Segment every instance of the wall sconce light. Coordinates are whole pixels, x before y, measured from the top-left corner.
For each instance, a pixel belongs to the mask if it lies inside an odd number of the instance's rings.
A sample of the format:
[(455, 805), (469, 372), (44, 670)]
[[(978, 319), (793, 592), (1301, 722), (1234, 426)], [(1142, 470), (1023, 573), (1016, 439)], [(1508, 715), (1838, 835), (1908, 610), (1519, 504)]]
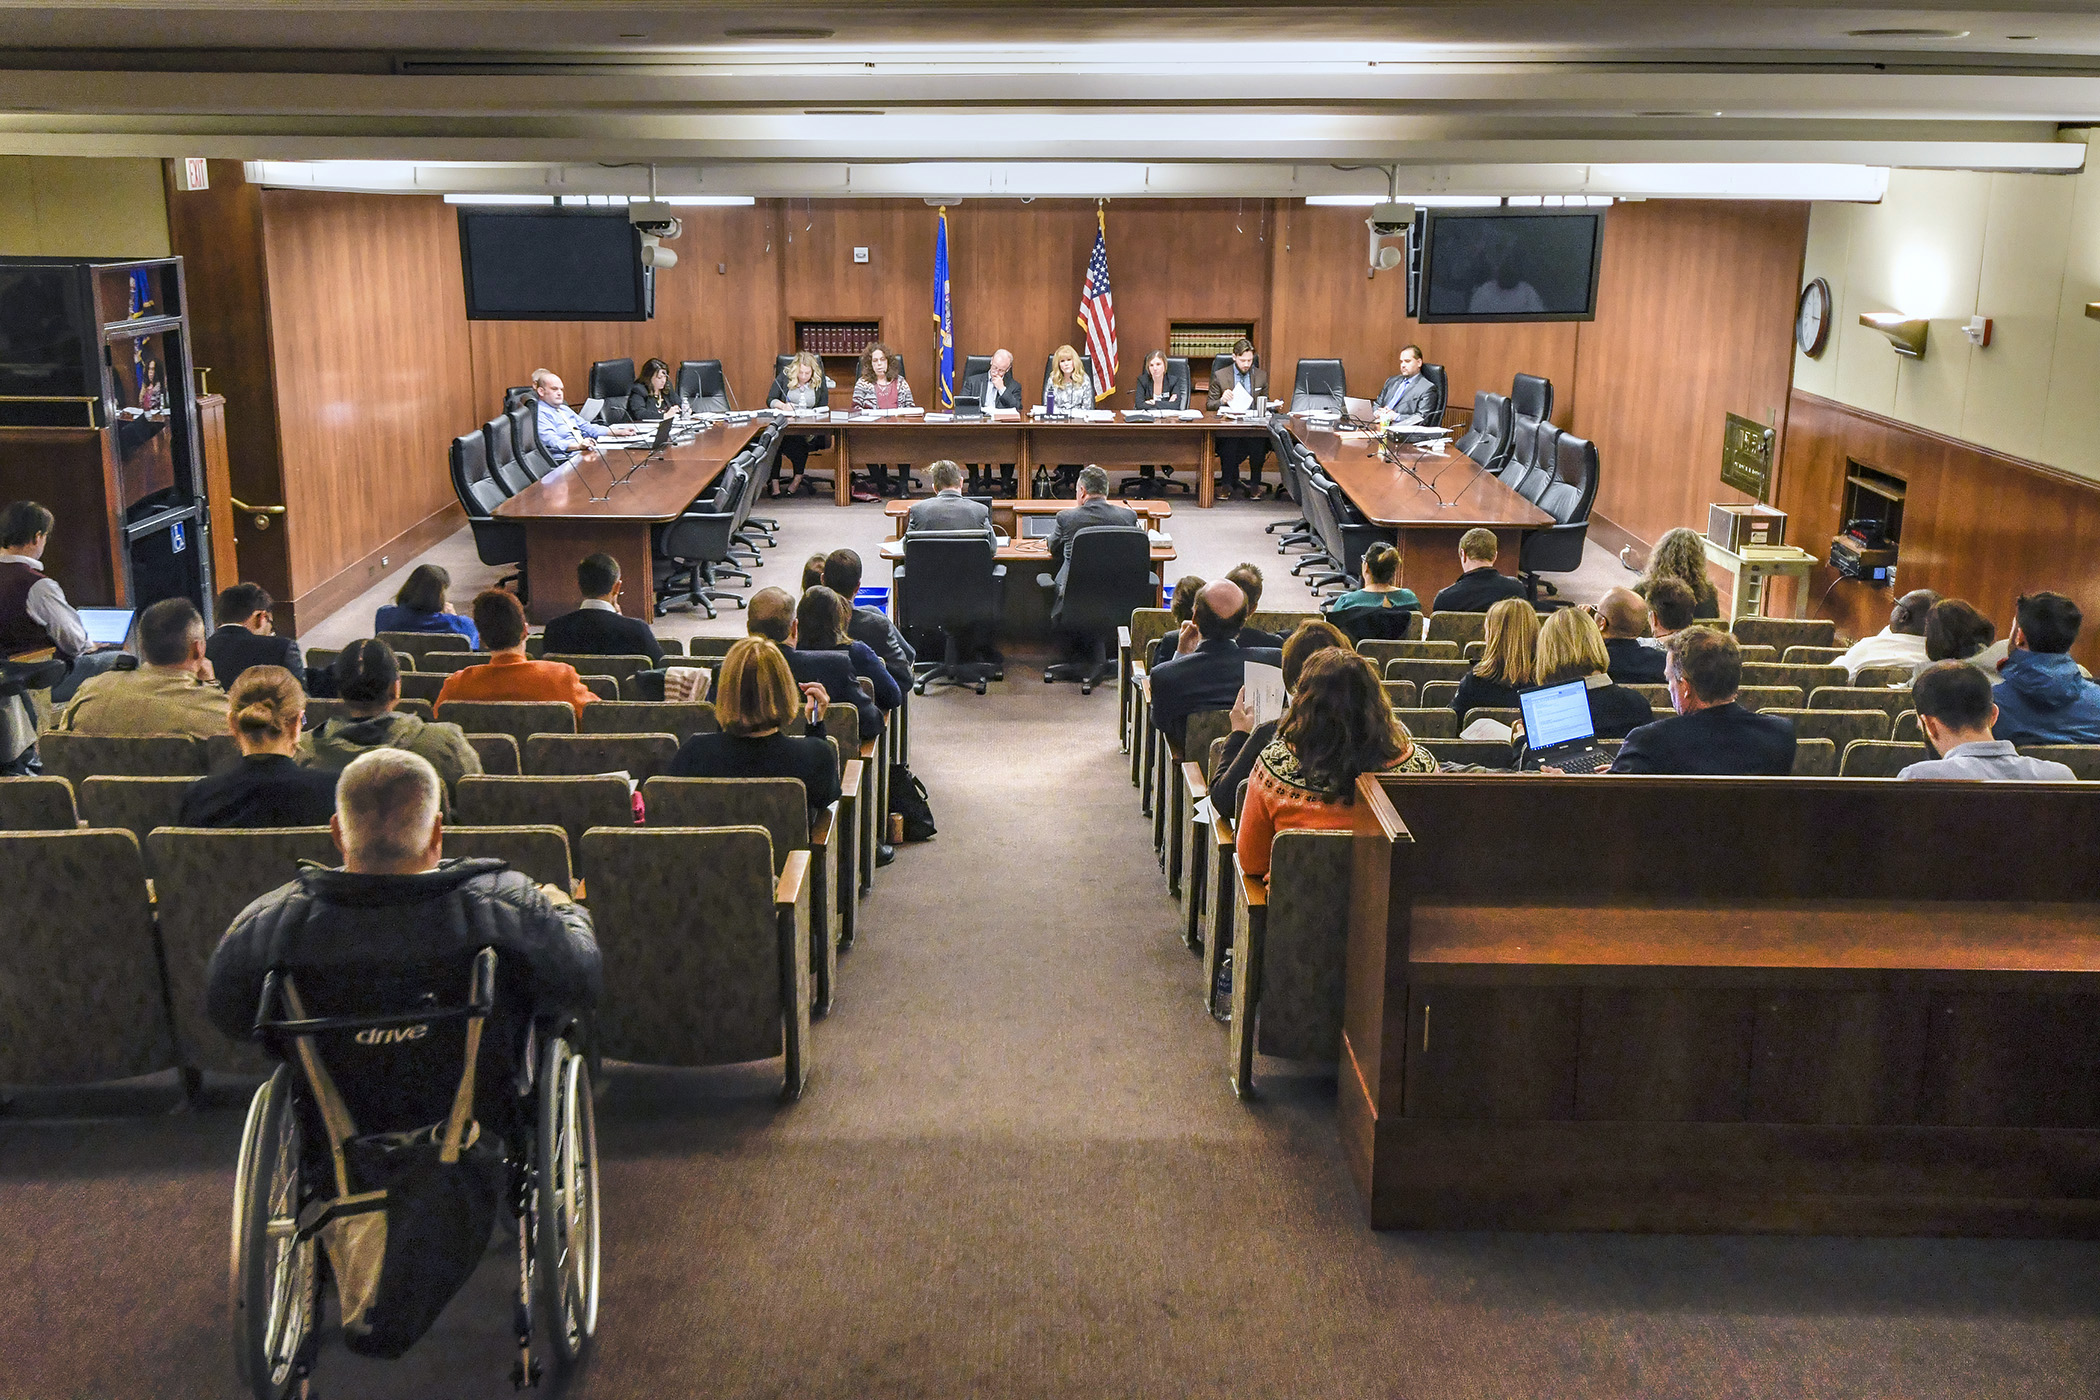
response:
[(1907, 319), (1897, 312), (1863, 313), (1859, 318), (1862, 325), (1880, 332), (1890, 340), (1896, 353), (1907, 358), (1922, 359), (1926, 349), (1928, 321), (1924, 319)]
[(1993, 322), (1991, 318), (1975, 316), (1965, 323), (1962, 329), (1964, 337), (1976, 348), (1987, 348), (1992, 342)]

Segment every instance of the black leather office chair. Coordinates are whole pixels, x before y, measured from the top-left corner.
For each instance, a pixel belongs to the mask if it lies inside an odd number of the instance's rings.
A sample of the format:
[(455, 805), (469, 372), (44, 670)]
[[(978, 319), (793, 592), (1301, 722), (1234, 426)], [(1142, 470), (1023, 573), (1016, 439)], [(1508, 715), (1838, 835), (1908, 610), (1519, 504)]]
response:
[(1000, 662), (963, 662), (960, 651), (966, 640), (979, 647), (990, 646), (1004, 613), (1006, 568), (996, 563), (993, 542), (980, 532), (909, 532), (903, 538), (904, 562), (895, 574), (898, 623), (908, 638), (921, 631), (941, 633), (941, 661), (914, 663), (914, 690), (923, 696), (930, 681), (941, 681), (974, 686), (978, 694), (986, 694), (988, 681), (1004, 674)]
[(532, 480), (539, 480), (556, 469), (557, 465), (553, 457), (538, 440), (535, 412), (529, 404), (510, 411), (507, 415), (511, 424), (512, 447), (516, 463), (526, 477)]
[(506, 497), (515, 494), (532, 480), (517, 463), (513, 442), (512, 421), (508, 414), (491, 419), (485, 423), (479, 433), (489, 472)]
[[(998, 465), (1002, 470), (997, 493), (1011, 496), (1016, 493), (1013, 483), (1014, 463), (985, 463), (963, 462), (966, 474), (965, 492), (971, 496), (990, 495), (994, 492), (991, 468)], [(955, 380), (955, 391), (959, 395), (964, 393), (969, 382), (976, 377), (988, 373), (992, 355), (967, 355), (963, 359)], [(984, 405), (985, 411), (989, 412), (993, 405)]]
[[(1211, 366), (1211, 373), (1213, 377), (1233, 362), (1233, 356), (1228, 352), (1214, 355)], [(1260, 354), (1257, 350), (1254, 355), (1252, 367), (1257, 368), (1261, 367), (1262, 361)]]
[(492, 510), (507, 497), (491, 473), (484, 434), (479, 430), (452, 441), (450, 456), (450, 471), (457, 498), (468, 519), (480, 563), (495, 566), (519, 564), (519, 571), (498, 579), (497, 588), (516, 580), (521, 601), (527, 596), (522, 566), (526, 558), (526, 532), (521, 525), (494, 519)]
[(1147, 530), (1139, 527), (1097, 526), (1080, 531), (1072, 540), (1066, 573), (1067, 587), (1052, 601), (1051, 620), (1053, 630), (1071, 638), (1086, 653), (1083, 660), (1056, 663), (1044, 669), (1044, 683), (1076, 679), (1088, 695), (1096, 683), (1115, 673), (1115, 662), (1109, 657), (1108, 642), (1136, 609), (1154, 607), (1159, 596)]
[(1566, 573), (1582, 567), (1588, 522), (1598, 488), (1599, 475), (1597, 450), (1590, 440), (1560, 432), (1553, 447), (1554, 479), (1534, 502), (1557, 522), (1553, 525), (1526, 535), (1521, 546), (1518, 572), (1535, 604), (1542, 589), (1549, 594), (1558, 594), (1555, 586), (1539, 578), (1540, 573)]
[[(776, 355), (775, 380), (781, 379), (787, 372), (795, 357), (792, 353)], [(836, 388), (836, 381), (827, 374), (822, 381), (822, 386), (827, 394)], [(702, 363), (720, 363), (718, 362), (698, 362)], [(817, 406), (824, 407), (824, 403)]]
[(1424, 426), (1442, 426), (1449, 399), (1448, 380), (1445, 365), (1424, 363), (1421, 373), (1434, 387), (1436, 395), (1436, 405), (1434, 411), (1424, 414), (1423, 421)]
[(504, 411), (506, 412), (536, 398), (536, 393), (530, 385), (508, 387), (504, 392)]
[(958, 380), (958, 386), (979, 375), (988, 373), (991, 360), (990, 355), (966, 355)]
[(682, 360), (677, 371), (677, 392), (681, 400), (687, 402), (695, 413), (725, 413), (734, 405), (720, 359)]
[(1500, 471), (1514, 446), (1509, 398), (1489, 391), (1476, 391), (1472, 418), (1465, 433), (1455, 443), (1456, 448), (1490, 471)]
[[(1050, 379), (1055, 355), (1046, 355), (1045, 366), (1042, 381), (1042, 397), (1039, 401), (1047, 405), (1051, 402), (1050, 391)], [(1097, 390), (1099, 386), (1090, 352), (1083, 350), (1079, 352), (1083, 367), (1090, 380), (1094, 382)]]
[(603, 422), (612, 423), (628, 422), (627, 405), (629, 392), (636, 381), (634, 360), (630, 358), (594, 362), (590, 368), (588, 379), (588, 398), (601, 401)]
[(1519, 373), (1514, 376), (1510, 398), (1514, 415), (1540, 420), (1551, 419), (1554, 405), (1553, 382), (1541, 376), (1525, 373)]
[(740, 462), (731, 462), (712, 495), (673, 522), (652, 529), (652, 550), (658, 575), (654, 613), (661, 617), (672, 605), (667, 595), (683, 586), (687, 604), (701, 608), (709, 619), (715, 618), (715, 602), (729, 602), (743, 608), (745, 601), (739, 594), (718, 586), (717, 574), (729, 563), (731, 539), (740, 511), (745, 508), (749, 481)]
[[(1171, 488), (1193, 496), (1195, 489), (1194, 482), (1174, 477), (1175, 467), (1144, 465), (1138, 478), (1126, 478), (1120, 486), (1121, 495), (1148, 498), (1165, 496)], [(1184, 410), (1190, 406), (1191, 392), (1187, 357), (1167, 357), (1165, 381), (1172, 406)], [(1141, 362), (1132, 381), (1133, 407), (1138, 401), (1138, 397), (1151, 382)]]
[(1338, 414), (1343, 411), (1346, 394), (1346, 378), (1343, 362), (1339, 359), (1301, 359), (1297, 363), (1290, 412), (1297, 413), (1308, 410), (1332, 410)]

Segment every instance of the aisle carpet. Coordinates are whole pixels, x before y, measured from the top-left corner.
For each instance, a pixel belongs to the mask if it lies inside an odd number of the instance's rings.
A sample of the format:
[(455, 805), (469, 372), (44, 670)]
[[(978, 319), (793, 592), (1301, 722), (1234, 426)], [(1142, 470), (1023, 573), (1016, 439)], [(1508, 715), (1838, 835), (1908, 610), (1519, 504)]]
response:
[[(618, 1074), (603, 1107), (608, 1263), (599, 1354), (569, 1392), (588, 1397), (1114, 1397), (2091, 1396), (2100, 1382), (2100, 1247), (2080, 1243), (1378, 1234), (1366, 1230), (1336, 1144), (1331, 1076), (1267, 1061), (1269, 1098), (1248, 1108), (1227, 1089), (1223, 1030), (1207, 1020), (1112, 732), (1113, 691), (1086, 698), (1019, 673), (989, 696), (937, 694), (916, 712), (914, 765), (929, 785), (941, 835), (902, 853), (864, 909), (862, 944), (844, 960), (838, 1009), (816, 1031), (813, 1081), (800, 1105), (776, 1107), (777, 1068)], [(7, 1400), (234, 1396), (223, 1273), (237, 1108), (39, 1124), (0, 1119), (0, 1324)], [(395, 1364), (325, 1354), (320, 1387), (329, 1398), (507, 1396), (509, 1257), (497, 1253), (415, 1353)]]

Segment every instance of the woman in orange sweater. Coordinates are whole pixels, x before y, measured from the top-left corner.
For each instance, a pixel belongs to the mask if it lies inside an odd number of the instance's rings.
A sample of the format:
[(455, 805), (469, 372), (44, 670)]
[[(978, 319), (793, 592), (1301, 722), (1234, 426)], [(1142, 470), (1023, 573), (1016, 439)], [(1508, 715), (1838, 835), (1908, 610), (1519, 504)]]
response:
[(527, 626), (523, 610), (515, 594), (492, 588), (475, 596), (472, 609), (475, 627), (491, 654), (489, 661), (454, 672), (442, 686), (434, 706), (441, 720), (443, 707), (450, 701), (559, 701), (573, 705), (580, 719), (584, 705), (596, 699), (572, 666), (564, 663), (528, 659), (524, 650)]
[(1273, 839), (1280, 830), (1350, 830), (1353, 824), (1353, 795), (1358, 775), (1367, 772), (1436, 772), (1438, 760), (1417, 746), (1393, 714), (1377, 674), (1364, 658), (1343, 649), (1317, 651), (1305, 664), (1276, 740), (1263, 750), (1245, 790), (1236, 839), (1236, 855), (1242, 873), (1265, 879), (1270, 869)]

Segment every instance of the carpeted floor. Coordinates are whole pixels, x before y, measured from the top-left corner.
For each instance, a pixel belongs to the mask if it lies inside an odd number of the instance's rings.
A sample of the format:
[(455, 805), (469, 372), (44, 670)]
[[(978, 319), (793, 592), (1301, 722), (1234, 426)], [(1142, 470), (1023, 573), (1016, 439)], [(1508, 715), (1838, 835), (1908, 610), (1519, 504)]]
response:
[[(2100, 1389), (2100, 1249), (2090, 1244), (1816, 1239), (1374, 1234), (1365, 1228), (1335, 1140), (1332, 1078), (1311, 1067), (1264, 1063), (1268, 1097), (1250, 1108), (1227, 1089), (1224, 1030), (1207, 1019), (1113, 734), (1114, 693), (1045, 687), (1023, 671), (985, 697), (952, 691), (916, 701), (913, 765), (929, 786), (941, 836), (903, 851), (865, 907), (860, 945), (844, 960), (838, 1008), (816, 1030), (813, 1079), (802, 1103), (776, 1107), (777, 1068), (616, 1073), (602, 1109), (607, 1267), (598, 1353), (570, 1390), (587, 1397), (1408, 1397), (2074, 1397)], [(232, 1105), (200, 1113), (0, 1124), (1, 1397), (233, 1397), (225, 1298), (226, 1227), (240, 1112)], [(382, 1364), (325, 1352), (320, 1387), (329, 1398), (507, 1395), (509, 1256), (497, 1253), (407, 1360)]]

